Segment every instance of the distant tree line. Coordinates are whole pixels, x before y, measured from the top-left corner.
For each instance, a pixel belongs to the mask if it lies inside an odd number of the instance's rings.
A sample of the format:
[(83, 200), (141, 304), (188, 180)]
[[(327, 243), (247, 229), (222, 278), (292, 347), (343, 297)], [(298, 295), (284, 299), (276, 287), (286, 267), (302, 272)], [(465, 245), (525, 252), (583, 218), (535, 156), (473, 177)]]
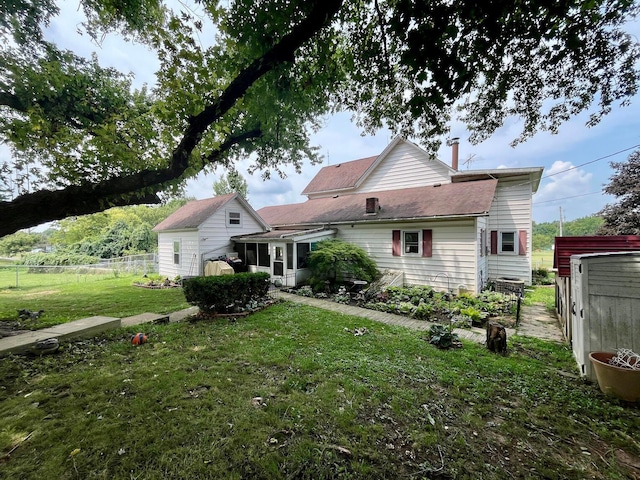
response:
[(157, 234), (151, 229), (188, 201), (187, 199), (175, 199), (162, 206), (138, 206), (113, 208), (96, 214), (67, 218), (55, 223), (53, 227), (39, 233), (21, 231), (0, 238), (0, 256), (14, 257), (18, 256), (25, 257), (37, 253), (42, 257), (42, 252), (52, 250), (51, 254), (66, 257), (71, 254), (101, 258), (111, 258), (157, 251)]
[[(602, 217), (593, 215), (569, 221), (563, 223), (563, 236), (581, 236), (596, 235), (604, 222)], [(559, 226), (559, 221), (541, 223), (533, 222), (533, 250), (544, 250), (551, 249), (555, 237), (560, 235)]]

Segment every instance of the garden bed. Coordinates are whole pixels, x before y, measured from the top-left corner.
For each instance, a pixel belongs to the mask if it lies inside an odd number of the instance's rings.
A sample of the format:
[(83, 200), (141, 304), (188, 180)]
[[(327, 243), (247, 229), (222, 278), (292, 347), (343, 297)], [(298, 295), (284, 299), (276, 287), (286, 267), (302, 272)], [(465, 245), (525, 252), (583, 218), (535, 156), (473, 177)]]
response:
[(439, 292), (428, 286), (397, 287), (391, 286), (378, 291), (369, 290), (362, 292), (354, 293), (347, 291), (345, 287), (341, 287), (339, 291), (333, 294), (321, 293), (314, 293), (310, 287), (304, 286), (296, 289), (290, 288), (284, 290), (289, 293), (326, 300), (409, 317), (414, 319), (447, 324), (452, 321), (456, 327), (484, 327), (488, 319), (498, 319), (504, 326), (509, 327), (515, 326), (516, 320), (514, 315), (515, 303), (513, 296), (491, 291), (485, 291), (478, 295), (466, 293), (456, 295), (445, 292)]

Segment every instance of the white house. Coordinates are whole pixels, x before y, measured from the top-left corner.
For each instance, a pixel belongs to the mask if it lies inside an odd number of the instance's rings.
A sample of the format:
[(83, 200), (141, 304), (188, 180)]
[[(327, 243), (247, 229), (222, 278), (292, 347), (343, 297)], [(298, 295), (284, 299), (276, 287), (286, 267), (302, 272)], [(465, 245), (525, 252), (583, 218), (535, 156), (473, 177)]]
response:
[(178, 276), (197, 276), (203, 274), (206, 261), (224, 256), (235, 255), (234, 246), (230, 239), (235, 235), (267, 231), (269, 227), (241, 195), (229, 194), (208, 199), (189, 202), (152, 229), (158, 233), (159, 273), (170, 278)]
[[(490, 280), (509, 279), (531, 284), (532, 195), (537, 190), (542, 173), (542, 167), (457, 171), (457, 142), (450, 167), (415, 145), (397, 136), (380, 155), (323, 167), (302, 192), (309, 199), (303, 203), (265, 207), (256, 212), (238, 196), (227, 196), (201, 201), (213, 203), (210, 208), (183, 207), (154, 229), (159, 232), (161, 274), (196, 275), (207, 255), (227, 250), (235, 252), (252, 271), (265, 271), (284, 285), (298, 285), (307, 278), (306, 260), (315, 243), (325, 238), (338, 238), (358, 245), (368, 252), (380, 269), (402, 272), (404, 284), (426, 284), (441, 289), (479, 292)], [(243, 215), (241, 224), (233, 224), (228, 211)], [(176, 252), (181, 253), (182, 269), (176, 267)], [(215, 242), (203, 243), (215, 236)], [(198, 269), (189, 266), (192, 261)]]
[[(302, 236), (305, 231), (323, 231), (325, 236), (338, 238), (359, 245), (375, 260), (381, 270), (403, 271), (405, 284), (428, 284), (442, 289), (480, 291), (488, 281), (505, 278), (531, 282), (532, 195), (537, 190), (543, 169), (539, 167), (507, 169), (457, 171), (457, 147), (450, 167), (415, 145), (397, 136), (380, 155), (324, 167), (303, 191), (309, 200), (299, 204), (264, 207), (257, 212), (276, 231), (296, 231)], [(236, 238), (236, 246), (244, 242), (244, 238)], [(285, 257), (284, 271), (290, 266)]]

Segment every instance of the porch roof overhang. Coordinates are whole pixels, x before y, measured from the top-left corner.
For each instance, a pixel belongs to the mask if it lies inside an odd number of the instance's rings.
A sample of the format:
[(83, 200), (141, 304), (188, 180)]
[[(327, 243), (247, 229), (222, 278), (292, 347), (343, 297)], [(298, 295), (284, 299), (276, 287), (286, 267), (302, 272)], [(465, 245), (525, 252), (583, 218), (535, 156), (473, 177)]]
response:
[(231, 241), (242, 243), (249, 243), (259, 241), (271, 241), (276, 240), (291, 243), (322, 237), (332, 236), (336, 234), (338, 230), (322, 227), (318, 228), (302, 229), (283, 229), (273, 230), (266, 232), (260, 232), (251, 234), (239, 235), (231, 237)]

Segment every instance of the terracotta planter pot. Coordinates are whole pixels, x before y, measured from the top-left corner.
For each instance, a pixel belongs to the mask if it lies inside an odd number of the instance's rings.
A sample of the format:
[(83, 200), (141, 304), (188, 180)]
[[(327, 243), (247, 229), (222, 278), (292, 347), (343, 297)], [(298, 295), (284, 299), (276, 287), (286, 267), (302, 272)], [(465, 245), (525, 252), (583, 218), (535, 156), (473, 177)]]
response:
[(599, 386), (602, 392), (607, 395), (613, 395), (623, 400), (630, 402), (636, 402), (640, 401), (640, 370), (619, 367), (608, 363), (610, 359), (617, 354), (609, 352), (591, 352), (589, 356), (596, 374)]

